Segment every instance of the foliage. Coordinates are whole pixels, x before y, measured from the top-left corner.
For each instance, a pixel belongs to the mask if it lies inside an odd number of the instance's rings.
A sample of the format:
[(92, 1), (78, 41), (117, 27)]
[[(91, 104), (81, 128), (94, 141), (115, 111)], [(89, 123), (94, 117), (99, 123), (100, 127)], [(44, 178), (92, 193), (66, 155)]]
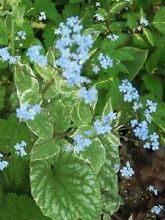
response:
[[(165, 32), (165, 8), (163, 1), (121, 0), (65, 0), (1, 0), (0, 5), (0, 220), (27, 220), (31, 219), (46, 220), (73, 220), (114, 219), (118, 215), (123, 219), (156, 219), (155, 215), (149, 210), (158, 203), (165, 204), (163, 196), (165, 192), (164, 164), (163, 160), (165, 140), (165, 101), (164, 68), (165, 48), (164, 44)], [(155, 152), (151, 149), (144, 149), (145, 141), (140, 139), (129, 122), (134, 119), (141, 121), (147, 119), (145, 109), (134, 111), (132, 107), (132, 100), (140, 102), (144, 107), (149, 100), (157, 104), (157, 110), (150, 111), (152, 119), (148, 126), (149, 138), (154, 132), (159, 135), (159, 149)], [(68, 31), (66, 27), (60, 34), (61, 21), (65, 24), (68, 18), (75, 18), (78, 16), (83, 27), (76, 39), (69, 43), (60, 40), (61, 35)], [(125, 95), (120, 86), (125, 78), (138, 89), (139, 98), (135, 98), (134, 93), (129, 94), (132, 99), (131, 101), (125, 100)], [(135, 169), (135, 175), (130, 179), (124, 178), (121, 174), (121, 169), (128, 160)], [(148, 194), (147, 187), (155, 184), (159, 191), (156, 202), (152, 195)], [(60, 62), (63, 51), (66, 57), (71, 49), (73, 53), (70, 62), (64, 59)], [(76, 46), (83, 42), (83, 46), (76, 55)], [(25, 142), (24, 148), (17, 150), (15, 146), (20, 146), (21, 141)], [(69, 52), (61, 47), (65, 44), (70, 46)], [(86, 87), (85, 92), (80, 96), (80, 87)], [(76, 68), (81, 68), (79, 79), (74, 73), (79, 73)], [(144, 210), (139, 211), (140, 205), (145, 205)], [(83, 80), (80, 84), (76, 84), (76, 80)], [(26, 119), (29, 113), (32, 120)], [(19, 118), (22, 113), (25, 120)], [(144, 202), (138, 202), (144, 196)], [(75, 60), (80, 61), (72, 65)], [(163, 211), (159, 216), (163, 216)]]

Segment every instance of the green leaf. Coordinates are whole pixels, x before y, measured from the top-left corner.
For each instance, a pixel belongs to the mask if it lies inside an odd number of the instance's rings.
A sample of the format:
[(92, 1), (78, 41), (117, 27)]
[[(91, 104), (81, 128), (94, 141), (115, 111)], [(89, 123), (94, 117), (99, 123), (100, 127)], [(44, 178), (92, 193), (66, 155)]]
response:
[(53, 1), (48, 0), (44, 0), (40, 1), (41, 0), (35, 0), (32, 6), (34, 9), (34, 11), (32, 11), (34, 16), (35, 16), (44, 10), (45, 13), (47, 18), (48, 19), (53, 22), (53, 23), (58, 24), (61, 22), (61, 16), (58, 12), (55, 7), (55, 3), (51, 2)]
[(41, 94), (40, 96), (39, 92), (34, 89), (30, 89), (26, 90), (26, 91), (22, 93), (22, 95), (20, 99), (20, 103), (24, 103), (27, 102), (31, 104), (35, 104), (40, 102), (41, 100)]
[(69, 0), (69, 3), (74, 3), (72, 4), (82, 2), (82, 0)]
[(2, 172), (0, 172), (0, 183), (2, 186), (4, 191), (22, 193), (27, 193), (30, 191), (29, 174), (29, 162), (22, 159), (23, 158), (19, 158), (15, 159), (13, 158), (9, 160), (9, 164), (7, 168)]
[(121, 203), (121, 199), (118, 193), (118, 179), (117, 175), (114, 170), (110, 159), (109, 161), (108, 156), (105, 162), (98, 175), (99, 180), (100, 180), (102, 199), (103, 210), (105, 213), (109, 213), (111, 215), (115, 213), (118, 209), (119, 208)]
[[(103, 165), (105, 161), (106, 157), (106, 152), (104, 147), (100, 140), (96, 136), (94, 139), (95, 132), (92, 126), (83, 126), (78, 129), (77, 130), (73, 135), (74, 136), (75, 134), (79, 134), (83, 135), (83, 137), (91, 139), (92, 143), (90, 146), (85, 148), (81, 153), (83, 158), (89, 161), (90, 162), (93, 169), (96, 174), (97, 174)], [(85, 132), (89, 132), (89, 134), (87, 133)]]
[(36, 116), (34, 120), (28, 121), (26, 122), (28, 126), (34, 134), (35, 134), (39, 137), (45, 139), (45, 138), (48, 139), (53, 137), (53, 126), (50, 120), (50, 118), (45, 109), (41, 109), (41, 113), (37, 115)]
[(97, 219), (101, 212), (100, 196), (100, 192), (98, 184), (94, 175), (89, 165), (79, 158), (77, 158), (74, 154), (62, 153), (54, 158), (54, 160), (52, 159), (41, 161), (36, 161), (31, 163), (31, 175), (30, 173), (32, 195), (35, 200), (37, 204), (41, 209), (44, 214), (52, 219), (59, 220), (65, 219), (70, 220), (81, 218), (86, 220)]
[(127, 6), (128, 3), (126, 2), (118, 2), (114, 3), (111, 7), (110, 12), (110, 14), (114, 15), (118, 13)]
[(34, 140), (34, 136), (33, 134), (28, 128), (25, 124), (21, 123), (16, 119), (15, 114), (11, 114), (6, 120), (4, 119), (0, 119), (0, 151), (2, 151), (4, 153), (12, 153), (14, 148), (14, 145), (22, 140), (23, 140), (27, 142), (27, 145), (32, 145), (32, 143)]
[(1, 110), (4, 106), (4, 99), (6, 90), (4, 86), (0, 85), (0, 108)]
[[(44, 70), (39, 70), (40, 74), (45, 79), (42, 91), (43, 95), (44, 98), (47, 99), (53, 98), (60, 94), (66, 95), (70, 95), (73, 90), (73, 89), (67, 86), (66, 82), (59, 73), (51, 69), (47, 68), (44, 72)], [(47, 71), (47, 74), (45, 74), (45, 71)], [(52, 77), (50, 76), (53, 75)]]
[(106, 150), (107, 158), (109, 158), (109, 160), (111, 160), (112, 169), (117, 173), (119, 171), (120, 163), (119, 151), (118, 149), (120, 145), (121, 145), (119, 136), (116, 135), (118, 134), (111, 134), (113, 133), (109, 134), (108, 136), (100, 137), (101, 142)]
[(90, 124), (90, 123), (92, 119), (93, 114), (92, 111), (92, 107), (90, 107), (90, 106), (86, 104), (83, 101), (79, 103), (75, 105), (74, 104), (73, 110), (71, 114), (72, 119), (75, 125), (80, 126), (82, 126), (84, 124)]
[(40, 160), (48, 159), (49, 158), (56, 155), (59, 152), (61, 144), (65, 141), (63, 141), (55, 139), (47, 140), (48, 139), (43, 139), (39, 138), (36, 143), (35, 143), (31, 152), (31, 161)]
[(154, 26), (160, 33), (165, 34), (165, 7), (164, 7), (160, 8), (160, 9), (156, 14), (154, 18), (153, 23)]
[(37, 80), (36, 81), (35, 76), (33, 70), (29, 67), (31, 66), (27, 65), (19, 64), (19, 66), (16, 66), (15, 69), (15, 82), (17, 89), (17, 94), (20, 99), (21, 97), (23, 92), (25, 92), (27, 90), (32, 89), (38, 91), (39, 89), (39, 84)]
[(143, 32), (146, 38), (151, 45), (152, 46), (154, 46), (155, 42), (153, 33), (148, 29), (147, 28), (143, 28)]
[(1, 45), (9, 43), (8, 42), (8, 36), (9, 38), (6, 26), (4, 23), (4, 19), (0, 18), (0, 34), (1, 32), (0, 37), (0, 43)]
[(0, 184), (0, 206), (3, 200), (4, 195), (5, 195), (2, 189), (2, 186)]
[(165, 131), (165, 113), (164, 115), (165, 111), (165, 104), (160, 102), (159, 104), (158, 102), (158, 108), (156, 112), (157, 113), (154, 113), (152, 117), (153, 117), (153, 120), (155, 124), (163, 130), (164, 133)]
[(18, 196), (17, 194), (12, 193), (8, 193), (5, 198), (1, 206), (0, 207), (1, 211), (0, 212), (0, 219), (3, 220), (44, 220), (50, 220), (50, 218), (43, 216), (40, 210), (37, 206), (32, 198), (26, 195), (22, 195)]
[(142, 78), (144, 82), (144, 84), (147, 90), (152, 93), (155, 97), (161, 100), (162, 99), (163, 91), (163, 87), (162, 80), (158, 77), (153, 75), (149, 75), (145, 74)]
[(133, 59), (132, 61), (125, 61), (124, 64), (127, 68), (129, 71), (129, 75), (126, 77), (130, 80), (133, 80), (136, 76), (143, 66), (147, 58), (148, 50), (142, 50), (137, 48), (129, 47), (124, 47), (126, 48), (122, 48), (122, 52), (125, 52), (134, 58)]
[(71, 112), (72, 108), (71, 107), (64, 104), (63, 105), (63, 101), (61, 100), (56, 101), (56, 100), (57, 99), (53, 100), (49, 103), (47, 108), (52, 121), (54, 126), (54, 132), (57, 134), (65, 131), (70, 127), (71, 123)]
[(106, 157), (106, 152), (104, 147), (100, 140), (97, 138), (95, 138), (92, 142), (92, 143), (89, 147), (85, 148), (85, 149), (82, 153), (82, 157), (85, 159), (89, 160), (89, 162), (90, 162), (93, 169), (96, 174), (98, 174), (99, 171), (103, 165), (105, 161)]

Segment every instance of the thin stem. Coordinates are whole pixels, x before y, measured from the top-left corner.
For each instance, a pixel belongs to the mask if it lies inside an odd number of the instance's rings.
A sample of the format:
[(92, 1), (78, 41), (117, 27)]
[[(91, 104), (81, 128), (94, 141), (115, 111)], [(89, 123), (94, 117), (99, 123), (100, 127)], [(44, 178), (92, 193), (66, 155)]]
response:
[(15, 53), (15, 43), (14, 39), (15, 35), (15, 23), (14, 16), (14, 12), (12, 12), (12, 17), (11, 30), (11, 52), (14, 57)]

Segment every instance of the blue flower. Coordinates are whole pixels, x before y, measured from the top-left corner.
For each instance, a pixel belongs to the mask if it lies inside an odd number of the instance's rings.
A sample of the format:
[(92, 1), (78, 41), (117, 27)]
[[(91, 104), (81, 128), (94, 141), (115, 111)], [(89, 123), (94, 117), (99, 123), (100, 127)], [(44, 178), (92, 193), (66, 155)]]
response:
[(98, 65), (94, 65), (92, 69), (95, 74), (99, 74), (97, 73), (101, 70), (100, 69)]
[(133, 124), (133, 129), (134, 127), (133, 131), (136, 137), (137, 137), (141, 140), (144, 141), (148, 139), (149, 132), (147, 122), (143, 120), (144, 121), (139, 122), (136, 126), (136, 128)]
[(15, 64), (19, 58), (19, 56), (11, 56), (9, 52), (7, 47), (3, 48), (0, 48), (0, 59), (4, 61), (7, 61), (11, 64)]
[(73, 140), (74, 138), (74, 143), (76, 147), (76, 152), (78, 153), (82, 151), (87, 147), (89, 147), (92, 143), (92, 141), (88, 138), (84, 138), (83, 135), (79, 134), (75, 134), (77, 135), (74, 135)]
[(16, 114), (17, 118), (18, 118), (23, 121), (30, 120), (34, 120), (35, 116), (41, 112), (41, 108), (39, 104), (33, 105), (33, 106), (28, 104), (26, 101), (25, 103), (21, 104), (20, 108), (17, 108), (16, 110)]
[(157, 103), (152, 102), (151, 100), (147, 100), (146, 107), (147, 105), (147, 108), (144, 112), (144, 116), (145, 116), (147, 121), (150, 123), (151, 123), (152, 119), (151, 113), (156, 112), (157, 108)]
[(82, 87), (79, 92), (79, 96), (83, 98), (86, 104), (94, 104), (97, 100), (97, 91), (95, 87), (93, 87), (88, 90), (84, 87)]
[(112, 129), (111, 123), (117, 118), (116, 113), (111, 112), (109, 113), (102, 118), (102, 120), (97, 119), (94, 123), (94, 128), (97, 135), (106, 134), (107, 132), (107, 134), (111, 133)]
[(145, 17), (141, 17), (140, 20), (140, 24), (146, 26), (144, 27), (148, 26), (149, 22), (148, 21)]
[(35, 62), (39, 65), (43, 67), (45, 67), (47, 64), (47, 57), (40, 54), (40, 51), (42, 47), (39, 45), (34, 45), (32, 46), (27, 49), (27, 53), (26, 54), (29, 58), (31, 62)]
[(148, 188), (148, 192), (149, 191), (155, 195), (157, 196), (158, 195), (158, 191), (154, 186), (150, 185)]
[(22, 31), (18, 31), (17, 34), (16, 38), (14, 39), (19, 40), (25, 40), (26, 38), (26, 34), (27, 36), (26, 32), (21, 30)]
[(107, 55), (102, 54), (104, 53), (100, 53), (98, 57), (98, 59), (102, 68), (105, 69), (109, 69), (107, 68), (113, 67), (113, 60)]
[(14, 147), (16, 151), (16, 154), (22, 157), (27, 155), (27, 154), (24, 148), (25, 146), (26, 148), (27, 144), (25, 141), (23, 141), (19, 144), (18, 142)]
[(60, 54), (59, 58), (55, 60), (55, 65), (59, 66), (62, 70), (63, 77), (67, 80), (68, 85), (73, 86), (79, 86), (79, 87), (84, 83), (89, 83), (90, 81), (85, 77), (81, 76), (81, 73), (83, 65), (89, 58), (89, 53), (91, 48), (93, 44), (93, 40), (91, 35), (85, 35), (81, 34), (81, 29), (82, 31), (83, 27), (78, 17), (71, 17), (67, 19), (66, 24), (62, 22), (59, 26), (58, 32), (61, 38), (57, 40), (55, 44), (55, 48), (59, 50)]
[(127, 179), (131, 178), (135, 173), (131, 166), (130, 167), (130, 163), (128, 160), (126, 163), (126, 167), (125, 165), (121, 170), (120, 168), (120, 172), (121, 176), (126, 178)]
[(164, 206), (162, 205), (158, 205), (154, 206), (151, 210), (151, 213), (158, 215), (159, 215), (162, 210), (163, 210)]
[(119, 91), (123, 93), (124, 95), (124, 101), (127, 102), (133, 102), (131, 101), (136, 100), (136, 102), (139, 98), (139, 96), (138, 92), (127, 79), (123, 80), (122, 81), (122, 82), (120, 86), (119, 87)]
[(1, 159), (3, 159), (3, 154), (0, 153), (0, 171), (2, 171), (10, 164), (6, 161)]
[(113, 42), (115, 42), (119, 37), (120, 36), (113, 34), (111, 34), (106, 37), (108, 38)]

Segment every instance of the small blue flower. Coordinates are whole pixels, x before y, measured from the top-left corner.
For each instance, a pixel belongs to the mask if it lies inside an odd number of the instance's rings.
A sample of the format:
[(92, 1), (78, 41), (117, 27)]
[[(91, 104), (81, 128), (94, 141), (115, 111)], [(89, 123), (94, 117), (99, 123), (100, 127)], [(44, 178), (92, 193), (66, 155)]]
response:
[(3, 48), (0, 48), (0, 59), (4, 61), (7, 61), (11, 64), (15, 64), (19, 58), (19, 56), (11, 56), (9, 52), (7, 47)]
[(92, 69), (95, 74), (99, 74), (97, 73), (101, 70), (100, 69), (98, 65), (94, 65)]
[(148, 188), (148, 192), (149, 191), (155, 195), (157, 196), (158, 195), (158, 191), (154, 186), (150, 185)]
[(114, 41), (118, 40), (119, 36), (114, 34), (111, 34), (106, 37), (109, 38), (112, 42), (116, 42)]
[(159, 148), (159, 143), (158, 138), (159, 140), (159, 134), (158, 136), (156, 132), (155, 132), (149, 136), (149, 137), (151, 143), (151, 147), (153, 151), (160, 149)]
[(134, 133), (136, 137), (137, 137), (141, 140), (144, 141), (148, 139), (149, 132), (147, 122), (143, 120), (144, 121), (142, 121), (136, 125), (136, 126), (133, 130)]
[(41, 108), (39, 104), (34, 105), (30, 105), (26, 102), (22, 104), (21, 104), (20, 108), (17, 108), (16, 110), (16, 114), (17, 118), (18, 118), (23, 121), (30, 120), (34, 120), (35, 116), (41, 112)]
[(18, 142), (14, 147), (16, 151), (16, 154), (22, 157), (27, 155), (27, 154), (24, 148), (25, 146), (26, 148), (27, 144), (25, 141), (23, 141), (19, 144)]
[(159, 215), (162, 210), (163, 210), (164, 206), (162, 205), (158, 205), (154, 206), (151, 210), (151, 213), (158, 215)]
[(127, 79), (123, 80), (122, 81), (122, 82), (120, 86), (119, 87), (119, 91), (123, 93), (124, 95), (124, 101), (127, 102), (131, 102), (135, 100), (136, 102), (139, 98), (139, 96), (138, 92)]
[(126, 167), (125, 165), (121, 170), (120, 168), (120, 172), (121, 176), (127, 179), (131, 178), (135, 173), (131, 166), (130, 167), (130, 163), (128, 160), (126, 163)]
[(39, 65), (43, 67), (45, 67), (47, 64), (47, 57), (40, 54), (40, 51), (42, 47), (39, 45), (34, 45), (32, 46), (27, 49), (27, 53), (26, 54), (29, 58), (31, 62), (35, 62)]
[(113, 67), (113, 60), (107, 55), (102, 54), (104, 53), (100, 53), (98, 57), (98, 59), (102, 68), (105, 69), (107, 69)]
[(140, 24), (146, 26), (144, 27), (148, 26), (149, 22), (148, 21), (145, 17), (141, 17), (140, 20)]
[(84, 138), (83, 135), (79, 134), (75, 134), (77, 135), (74, 135), (73, 140), (74, 138), (74, 143), (76, 147), (76, 152), (78, 153), (82, 151), (87, 147), (89, 147), (92, 143), (92, 141), (88, 138)]
[(81, 77), (81, 73), (83, 65), (89, 58), (89, 53), (91, 48), (93, 44), (93, 40), (91, 35), (85, 35), (81, 34), (81, 29), (82, 31), (83, 27), (78, 17), (77, 16), (75, 17), (71, 17), (67, 19), (66, 24), (62, 22), (59, 26), (58, 32), (59, 34), (60, 39), (57, 40), (55, 44), (55, 48), (59, 50), (60, 54), (61, 55), (57, 58), (55, 62), (55, 66), (59, 66), (62, 70), (63, 77), (66, 79), (69, 86), (76, 86), (80, 87), (83, 83), (88, 83), (91, 81), (82, 75)]
[(104, 21), (105, 19), (103, 16), (98, 13), (97, 13), (93, 16), (95, 17), (97, 21)]
[(97, 135), (106, 134), (107, 132), (107, 134), (111, 133), (112, 129), (111, 123), (114, 122), (112, 121), (117, 119), (117, 114), (113, 112), (109, 112), (107, 115), (103, 116), (102, 120), (97, 119), (94, 123), (94, 128)]
[(26, 34), (27, 36), (26, 32), (21, 30), (22, 31), (18, 31), (17, 34), (16, 38), (14, 39), (19, 40), (25, 40), (26, 38)]
[(134, 102), (133, 107), (132, 107), (135, 113), (137, 110), (138, 110), (143, 108), (143, 104), (140, 102)]
[(94, 104), (97, 100), (97, 91), (95, 87), (93, 87), (88, 90), (84, 87), (82, 87), (79, 92), (79, 96), (83, 98), (86, 104)]
[(46, 15), (44, 11), (43, 11), (41, 12), (40, 12), (39, 16), (39, 20), (42, 21), (42, 20), (46, 20)]
[(0, 153), (0, 171), (2, 171), (6, 168), (8, 168), (6, 167), (10, 164), (6, 161), (1, 159), (3, 159), (3, 154)]

